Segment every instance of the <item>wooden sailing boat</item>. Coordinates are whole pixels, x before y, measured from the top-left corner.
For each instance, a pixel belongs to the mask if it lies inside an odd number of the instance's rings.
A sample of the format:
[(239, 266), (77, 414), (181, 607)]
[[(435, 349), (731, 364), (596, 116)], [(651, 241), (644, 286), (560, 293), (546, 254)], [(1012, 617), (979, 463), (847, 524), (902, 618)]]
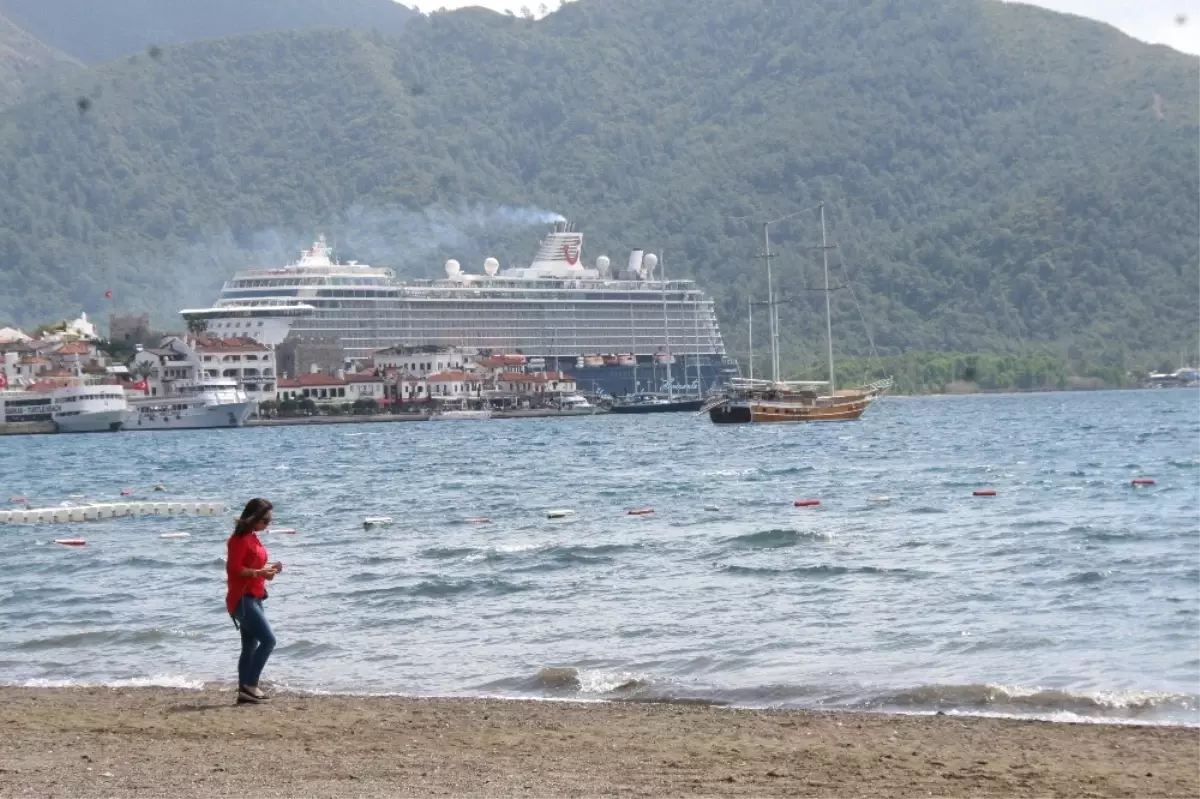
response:
[(712, 398), (702, 406), (698, 413), (708, 413), (711, 420), (717, 424), (743, 423), (850, 421), (858, 419), (874, 400), (886, 393), (893, 383), (890, 377), (854, 388), (837, 390), (835, 382), (828, 259), (829, 247), (826, 242), (824, 203), (820, 205), (826, 310), (829, 377), (827, 381), (779, 381), (778, 320), (771, 278), (768, 222), (764, 226), (764, 239), (768, 281), (768, 306), (770, 321), (772, 380), (735, 378), (730, 381), (724, 393)]

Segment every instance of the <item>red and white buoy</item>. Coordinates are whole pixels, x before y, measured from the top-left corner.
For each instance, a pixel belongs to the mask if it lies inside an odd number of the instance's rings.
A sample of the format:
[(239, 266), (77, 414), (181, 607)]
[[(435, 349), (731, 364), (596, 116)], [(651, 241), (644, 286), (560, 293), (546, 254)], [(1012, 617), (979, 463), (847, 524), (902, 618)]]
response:
[(1155, 480), (1150, 478), (1136, 478), (1130, 481), (1133, 487), (1142, 487), (1155, 485)]

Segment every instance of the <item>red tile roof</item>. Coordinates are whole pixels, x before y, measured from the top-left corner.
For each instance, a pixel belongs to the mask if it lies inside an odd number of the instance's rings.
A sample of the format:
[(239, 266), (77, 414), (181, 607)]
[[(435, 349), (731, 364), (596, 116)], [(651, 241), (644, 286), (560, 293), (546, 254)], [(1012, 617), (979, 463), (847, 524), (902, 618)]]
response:
[(224, 338), (207, 336), (196, 339), (196, 349), (200, 352), (266, 352), (270, 349), (254, 339), (247, 337), (235, 336)]
[(438, 383), (459, 382), (474, 381), (478, 382), (479, 378), (477, 376), (458, 371), (448, 371), (429, 375), (427, 379), (429, 383)]
[(365, 383), (376, 382), (383, 383), (384, 377), (370, 373), (349, 373), (344, 376), (347, 383)]
[(94, 347), (90, 344), (85, 342), (77, 341), (64, 344), (56, 350), (54, 354), (59, 355), (86, 355), (90, 354), (94, 351)]
[(323, 374), (304, 374), (295, 379), (287, 378), (281, 378), (276, 382), (279, 388), (337, 387), (347, 385), (346, 381), (338, 378)]

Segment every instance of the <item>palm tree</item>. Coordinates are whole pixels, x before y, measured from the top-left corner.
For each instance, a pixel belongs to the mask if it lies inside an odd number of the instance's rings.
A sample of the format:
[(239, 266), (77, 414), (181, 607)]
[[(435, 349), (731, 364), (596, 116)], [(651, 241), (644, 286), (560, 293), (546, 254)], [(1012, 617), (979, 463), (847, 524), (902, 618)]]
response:
[(199, 336), (207, 332), (208, 327), (208, 323), (206, 319), (194, 317), (189, 317), (186, 321), (188, 332), (194, 336)]

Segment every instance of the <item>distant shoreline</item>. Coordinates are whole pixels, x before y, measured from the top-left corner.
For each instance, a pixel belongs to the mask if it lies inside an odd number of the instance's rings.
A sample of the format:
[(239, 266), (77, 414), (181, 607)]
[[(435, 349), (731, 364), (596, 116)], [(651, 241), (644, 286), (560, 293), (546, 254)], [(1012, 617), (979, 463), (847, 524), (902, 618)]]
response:
[(191, 691), (154, 688), (6, 688), (0, 688), (0, 795), (120, 796), (564, 796), (633, 795), (646, 797), (757, 796), (985, 795), (1022, 797), (1076, 795), (1184, 797), (1200, 795), (1195, 759), (1200, 733), (1198, 728), (1038, 722), (962, 716), (909, 716), (781, 710), (749, 710), (670, 704), (348, 696), (280, 696), (263, 706), (235, 706), (230, 687)]

